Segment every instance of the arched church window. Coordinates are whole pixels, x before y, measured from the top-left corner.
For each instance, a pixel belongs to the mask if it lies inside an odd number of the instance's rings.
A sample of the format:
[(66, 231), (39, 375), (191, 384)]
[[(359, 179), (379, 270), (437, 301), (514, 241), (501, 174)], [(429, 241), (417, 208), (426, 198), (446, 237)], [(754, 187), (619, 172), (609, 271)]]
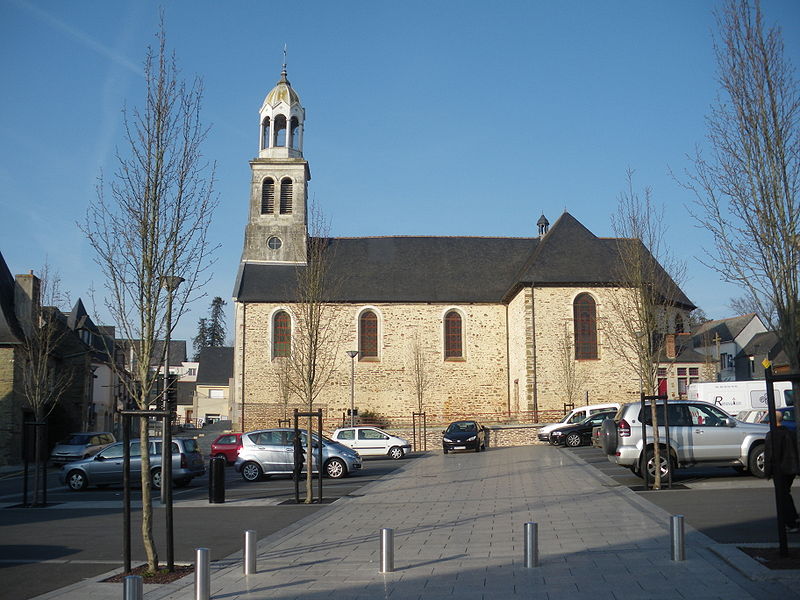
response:
[(273, 147), (286, 147), (286, 131), (287, 127), (286, 118), (284, 115), (277, 115), (275, 118), (274, 128), (275, 130), (274, 135), (275, 137)]
[(293, 207), (293, 181), (289, 178), (285, 178), (281, 180), (280, 199), (280, 214), (291, 214)]
[(261, 148), (265, 149), (269, 148), (270, 138), (270, 117), (265, 117), (262, 123), (262, 127)]
[(261, 210), (261, 214), (273, 214), (274, 212), (275, 185), (273, 179), (269, 178), (265, 178), (262, 183)]
[(367, 358), (378, 358), (378, 318), (375, 312), (368, 310), (362, 313), (359, 318), (359, 355), (360, 359)]
[(575, 359), (597, 359), (598, 355), (597, 340), (597, 331), (596, 304), (591, 295), (584, 293), (577, 296), (574, 301), (573, 306), (575, 345)]
[(289, 314), (284, 311), (278, 311), (273, 318), (273, 357), (286, 357), (290, 356), (291, 350), (291, 320)]
[(444, 322), (444, 335), (445, 359), (452, 358), (463, 358), (463, 331), (461, 315), (456, 310), (451, 310), (445, 315)]
[(289, 147), (293, 149), (299, 149), (299, 122), (296, 116), (291, 118), (290, 125), (290, 130)]

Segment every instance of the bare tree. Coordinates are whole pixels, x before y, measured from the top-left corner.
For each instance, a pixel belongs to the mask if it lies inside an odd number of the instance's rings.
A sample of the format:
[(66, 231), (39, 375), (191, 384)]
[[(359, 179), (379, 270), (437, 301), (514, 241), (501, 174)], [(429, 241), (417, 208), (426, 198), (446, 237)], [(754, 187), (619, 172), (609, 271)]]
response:
[(780, 28), (765, 29), (760, 3), (746, 0), (729, 0), (717, 17), (719, 31), (715, 46), (721, 95), (707, 119), (710, 157), (698, 150), (693, 158), (694, 166), (685, 185), (695, 193), (695, 216), (701, 226), (714, 234), (714, 248), (705, 250), (705, 264), (719, 273), (724, 280), (738, 284), (743, 290), (748, 306), (769, 322), (778, 333), (792, 371), (800, 373), (800, 206), (797, 195), (800, 188), (800, 99), (793, 67), (784, 55)]
[[(753, 304), (752, 299), (746, 295), (741, 297), (733, 298), (729, 300), (728, 306), (735, 315), (743, 315), (752, 313), (756, 314), (764, 320), (770, 330), (774, 330), (777, 317), (774, 305), (768, 302), (763, 304)], [(768, 311), (767, 314), (760, 312), (764, 310)]]
[[(314, 402), (333, 377), (341, 360), (342, 330), (337, 321), (337, 309), (329, 300), (334, 297), (337, 285), (330, 272), (333, 259), (331, 241), (327, 235), (328, 228), (318, 210), (312, 205), (309, 210), (311, 235), (308, 240), (306, 265), (298, 267), (295, 288), (296, 301), (294, 306), (295, 318), (290, 355), (285, 360), (286, 375), (283, 379), (293, 395), (299, 399), (309, 413), (313, 411)], [(309, 456), (306, 481), (306, 503), (312, 503), (312, 471), (311, 467), (312, 433), (312, 418), (308, 417), (307, 427)]]
[(420, 338), (419, 331), (417, 331), (412, 339), (408, 348), (408, 361), (417, 403), (417, 409), (419, 413), (423, 412), (423, 401), (425, 392), (429, 387), (432, 382), (431, 375), (428, 365), (425, 359), (424, 350)]
[[(648, 396), (656, 395), (658, 387), (658, 367), (665, 350), (666, 335), (674, 332), (674, 321), (677, 310), (693, 308), (684, 297), (677, 284), (684, 276), (685, 266), (671, 255), (664, 243), (663, 209), (654, 205), (650, 188), (645, 188), (641, 195), (633, 186), (633, 171), (627, 170), (627, 189), (620, 194), (617, 212), (612, 218), (612, 225), (617, 239), (617, 266), (615, 276), (621, 288), (618, 293), (610, 295), (607, 341), (614, 351), (627, 362), (639, 378), (642, 392)], [(650, 405), (654, 439), (652, 461), (657, 466), (662, 462), (655, 401)], [(659, 490), (661, 483), (661, 469), (655, 467), (654, 488)]]
[[(95, 252), (95, 260), (105, 276), (105, 307), (117, 326), (132, 343), (129, 350), (133, 355), (130, 377), (119, 377), (140, 410), (147, 410), (159, 372), (151, 365), (163, 364), (168, 346), (155, 341), (168, 338), (190, 301), (201, 296), (200, 289), (207, 281), (214, 248), (208, 241), (208, 229), (217, 200), (213, 191), (214, 169), (203, 157), (200, 146), (208, 133), (199, 120), (203, 88), (199, 77), (189, 85), (179, 78), (175, 55), (167, 51), (163, 15), (155, 47), (148, 47), (144, 64), (146, 91), (143, 110), (123, 111), (127, 150), (117, 152), (118, 167), (108, 192), (101, 176), (96, 201), (90, 206), (82, 228)], [(152, 529), (151, 478), (149, 455), (145, 450), (141, 456), (142, 534), (149, 570), (157, 570), (158, 560)], [(139, 421), (142, 448), (148, 445), (147, 418), (141, 417)]]
[(68, 301), (68, 295), (62, 292), (60, 276), (51, 270), (46, 263), (41, 269), (40, 276), (32, 278), (30, 304), (25, 319), (21, 320), (24, 337), (21, 347), (24, 364), (22, 375), (22, 389), (25, 400), (34, 417), (34, 436), (35, 468), (33, 498), (33, 505), (41, 504), (41, 477), (45, 461), (43, 437), (44, 423), (73, 383), (76, 374), (72, 362), (64, 356), (72, 353), (65, 349), (68, 336), (72, 334), (58, 306), (64, 306)]
[(559, 369), (557, 378), (565, 399), (573, 405), (577, 405), (580, 400), (581, 391), (585, 388), (587, 381), (587, 374), (575, 357), (574, 335), (570, 330), (569, 325), (565, 322), (562, 336), (558, 339), (557, 352), (557, 362)]

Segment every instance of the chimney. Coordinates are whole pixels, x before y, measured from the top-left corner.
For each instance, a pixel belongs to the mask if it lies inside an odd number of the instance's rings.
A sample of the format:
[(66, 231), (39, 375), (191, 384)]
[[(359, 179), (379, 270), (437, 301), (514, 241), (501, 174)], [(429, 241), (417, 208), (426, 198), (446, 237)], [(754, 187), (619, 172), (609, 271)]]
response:
[(676, 358), (676, 338), (675, 334), (667, 334), (665, 341), (665, 350), (667, 359), (672, 360)]
[(30, 333), (33, 319), (40, 302), (40, 291), (41, 283), (39, 278), (34, 275), (32, 271), (27, 274), (16, 275), (15, 278), (16, 285), (14, 291), (14, 309), (17, 319), (26, 335)]

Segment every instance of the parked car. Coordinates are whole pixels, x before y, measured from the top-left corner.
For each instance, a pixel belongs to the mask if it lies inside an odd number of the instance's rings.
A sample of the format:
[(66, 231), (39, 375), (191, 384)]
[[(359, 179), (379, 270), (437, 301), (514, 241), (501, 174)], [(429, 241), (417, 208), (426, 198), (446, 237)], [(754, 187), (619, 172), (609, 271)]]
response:
[(104, 448), (117, 441), (112, 432), (86, 432), (84, 433), (72, 433), (64, 440), (56, 445), (53, 450), (50, 457), (51, 462), (55, 464), (62, 464), (79, 460), (92, 456)]
[(465, 420), (451, 423), (442, 433), (443, 454), (446, 454), (451, 451), (460, 450), (473, 450), (477, 452), (485, 450), (487, 445), (487, 436), (488, 430), (477, 422), (473, 420)]
[(549, 443), (554, 446), (563, 445), (570, 447), (577, 447), (582, 445), (591, 443), (592, 433), (593, 428), (601, 425), (605, 419), (612, 419), (616, 413), (616, 409), (609, 411), (601, 411), (590, 416), (578, 423), (561, 427), (553, 430), (550, 434)]
[[(669, 429), (669, 439), (667, 443), (664, 422), (664, 403), (658, 403), (656, 415), (659, 425), (659, 435), (663, 445), (658, 467), (662, 477), (667, 477), (671, 469), (693, 466), (699, 464), (715, 466), (729, 466), (742, 470), (748, 470), (757, 477), (764, 477), (764, 440), (769, 428), (762, 424), (746, 423), (735, 419), (714, 405), (698, 401), (670, 401), (668, 405)], [(634, 473), (641, 476), (641, 465), (644, 461), (650, 478), (654, 477), (656, 467), (650, 406), (643, 409), (639, 402), (623, 405), (613, 419), (604, 421), (602, 435), (603, 449), (611, 462), (630, 468)], [(646, 426), (647, 446), (642, 441), (642, 424)]]
[[(234, 467), (240, 473), (245, 481), (256, 481), (266, 476), (292, 473), (294, 465), (294, 440), (295, 430), (290, 428), (277, 428), (247, 432), (241, 435), (242, 444)], [(333, 478), (344, 477), (362, 467), (362, 461), (358, 452), (322, 435), (322, 449), (323, 471), (326, 476)], [(313, 473), (318, 471), (317, 448), (320, 439), (315, 432), (312, 443), (312, 463)], [(306, 460), (303, 471), (308, 465), (307, 452), (308, 448), (306, 431), (301, 431), (301, 444), (306, 450)]]
[(333, 440), (357, 451), (362, 457), (369, 456), (387, 456), (393, 459), (402, 459), (411, 449), (410, 442), (402, 438), (394, 436), (376, 427), (359, 426), (355, 427), (337, 428), (332, 435)]
[[(796, 430), (796, 422), (794, 415), (793, 407), (786, 407), (782, 408), (777, 408), (776, 411), (783, 413), (783, 425), (789, 429)], [(767, 411), (765, 411), (758, 422), (769, 425), (769, 416)]]
[(216, 457), (224, 457), (229, 464), (234, 464), (238, 456), (238, 451), (242, 446), (242, 433), (226, 433), (218, 436), (211, 444), (211, 456)]
[(743, 410), (736, 414), (736, 418), (741, 421), (751, 423), (758, 423), (762, 422), (763, 417), (767, 414), (767, 409), (752, 409), (750, 410)]
[[(117, 442), (105, 448), (92, 457), (63, 465), (59, 473), (60, 482), (75, 491), (86, 489), (90, 485), (104, 486), (121, 484), (123, 480), (124, 442)], [(172, 438), (172, 475), (175, 486), (180, 487), (188, 485), (193, 478), (201, 476), (205, 473), (204, 459), (195, 440), (190, 438), (176, 438)], [(159, 489), (161, 485), (161, 463), (162, 443), (160, 438), (149, 439), (150, 480), (154, 488)], [(134, 484), (140, 481), (141, 473), (141, 444), (139, 439), (130, 441), (130, 464), (131, 480)]]
[(549, 442), (551, 432), (556, 429), (564, 426), (579, 423), (588, 417), (598, 412), (619, 409), (621, 403), (607, 403), (601, 404), (589, 405), (577, 407), (568, 412), (559, 422), (546, 425), (540, 428), (537, 436), (540, 441)]

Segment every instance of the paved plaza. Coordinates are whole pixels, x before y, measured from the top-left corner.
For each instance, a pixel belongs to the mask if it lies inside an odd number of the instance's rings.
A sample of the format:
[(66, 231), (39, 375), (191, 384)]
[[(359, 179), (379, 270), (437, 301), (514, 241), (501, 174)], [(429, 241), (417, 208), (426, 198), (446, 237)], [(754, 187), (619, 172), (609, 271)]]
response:
[[(213, 541), (208, 544), (211, 556), (211, 598), (228, 600), (287, 599), (420, 599), (585, 598), (595, 600), (677, 599), (800, 598), (800, 578), (795, 571), (771, 572), (731, 546), (719, 544), (686, 526), (686, 560), (671, 560), (669, 515), (593, 468), (567, 450), (541, 446), (494, 448), (484, 453), (444, 454), (437, 452), (404, 463), (402, 468), (258, 543), (258, 573), (244, 577), (241, 553), (228, 557), (215, 557)], [(37, 597), (41, 599), (77, 600), (122, 598), (123, 585), (86, 581)], [(194, 575), (167, 586), (144, 586), (146, 600), (195, 600)], [(525, 569), (523, 543), (525, 522), (538, 523), (539, 567)], [(380, 574), (380, 528), (394, 529), (394, 573)]]

